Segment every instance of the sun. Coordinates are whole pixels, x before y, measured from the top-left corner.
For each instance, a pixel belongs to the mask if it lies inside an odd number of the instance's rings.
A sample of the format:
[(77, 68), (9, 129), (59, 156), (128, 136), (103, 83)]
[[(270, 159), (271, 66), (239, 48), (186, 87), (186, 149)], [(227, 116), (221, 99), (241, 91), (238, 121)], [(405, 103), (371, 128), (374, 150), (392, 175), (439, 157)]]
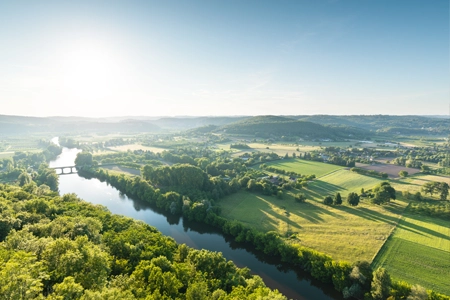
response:
[(120, 58), (116, 53), (115, 55), (113, 49), (99, 42), (87, 40), (85, 41), (79, 41), (71, 45), (63, 52), (62, 63), (62, 76), (63, 84), (65, 88), (81, 97), (93, 99), (96, 98), (103, 98), (111, 95), (119, 82), (121, 73)]

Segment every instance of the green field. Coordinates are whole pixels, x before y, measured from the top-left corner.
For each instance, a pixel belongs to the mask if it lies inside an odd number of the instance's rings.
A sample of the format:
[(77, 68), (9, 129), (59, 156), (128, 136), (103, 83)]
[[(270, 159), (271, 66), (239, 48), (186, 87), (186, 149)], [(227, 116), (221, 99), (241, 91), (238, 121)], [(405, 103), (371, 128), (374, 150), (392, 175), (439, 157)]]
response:
[(125, 152), (129, 150), (132, 151), (138, 150), (149, 151), (156, 153), (158, 153), (162, 152), (168, 149), (164, 148), (156, 147), (144, 146), (140, 144), (131, 144), (127, 145), (123, 145), (119, 146), (109, 147), (110, 150)]
[(411, 284), (418, 284), (434, 291), (450, 295), (450, 221), (446, 221), (436, 218), (406, 214), (402, 219), (394, 232), (382, 248), (376, 257), (373, 263), (374, 267), (382, 267), (386, 268), (394, 279), (406, 281)]
[(377, 178), (358, 174), (347, 170), (341, 169), (334, 172), (330, 173), (315, 180), (310, 184), (309, 193), (317, 198), (321, 201), (325, 195), (334, 194), (337, 192), (341, 193), (342, 196), (346, 196), (350, 192), (360, 192), (362, 187), (366, 190), (372, 188), (383, 180)]
[(299, 159), (294, 159), (290, 158), (292, 159), (280, 160), (266, 163), (266, 165), (271, 166), (288, 171), (293, 172), (299, 173), (303, 175), (310, 175), (314, 174), (319, 177), (337, 170), (345, 168), (340, 166), (324, 163), (318, 162)]
[(135, 175), (140, 176), (141, 174), (140, 170), (139, 170), (132, 168), (124, 167), (116, 165), (117, 166), (104, 166), (101, 168), (106, 169), (110, 172), (108, 173), (121, 173), (129, 175)]
[[(430, 175), (416, 174), (416, 175), (401, 179), (393, 180), (391, 184), (396, 190), (408, 191), (412, 194), (418, 192), (422, 192), (421, 189), (423, 185), (427, 182), (431, 181), (438, 182), (446, 182), (450, 185), (450, 177), (439, 176), (435, 175)], [(438, 199), (438, 194), (434, 194), (432, 198)], [(425, 197), (431, 197), (428, 193)]]
[(291, 241), (327, 254), (338, 260), (344, 260), (352, 262), (359, 260), (371, 261), (390, 234), (400, 217), (406, 203), (401, 201), (397, 201), (388, 205), (387, 208), (368, 204), (363, 201), (356, 208), (345, 205), (339, 206), (326, 206), (321, 203), (322, 196), (318, 196), (323, 192), (313, 186), (301, 191), (308, 196), (307, 203), (295, 203), (292, 193), (287, 193), (283, 199), (242, 191), (224, 198), (220, 203), (222, 210), (222, 216), (231, 220), (237, 220), (248, 226), (265, 232), (275, 230), (282, 236), (296, 236)]
[(0, 152), (0, 159), (8, 158), (12, 158), (14, 156), (14, 152), (10, 151), (11, 152)]

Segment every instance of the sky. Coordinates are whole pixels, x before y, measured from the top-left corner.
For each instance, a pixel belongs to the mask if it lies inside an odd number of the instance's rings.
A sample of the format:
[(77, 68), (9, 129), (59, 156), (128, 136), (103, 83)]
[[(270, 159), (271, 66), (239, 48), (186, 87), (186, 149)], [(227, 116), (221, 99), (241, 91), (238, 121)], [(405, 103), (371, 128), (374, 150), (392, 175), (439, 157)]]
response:
[(333, 115), (365, 114), (420, 115), (440, 115), (449, 113), (450, 93), (449, 0), (443, 0), (297, 0), (293, 1), (281, 0), (231, 0), (97, 1), (0, 0), (0, 114), (35, 116), (75, 116), (98, 117), (121, 116), (294, 115), (328, 114)]

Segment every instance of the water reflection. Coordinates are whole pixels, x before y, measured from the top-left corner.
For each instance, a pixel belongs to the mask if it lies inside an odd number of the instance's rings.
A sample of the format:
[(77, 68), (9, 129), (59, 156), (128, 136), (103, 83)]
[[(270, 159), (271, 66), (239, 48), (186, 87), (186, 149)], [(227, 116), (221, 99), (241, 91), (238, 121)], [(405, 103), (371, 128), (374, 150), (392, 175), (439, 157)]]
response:
[[(165, 235), (171, 236), (179, 243), (184, 243), (191, 247), (221, 252), (228, 259), (233, 261), (237, 266), (250, 268), (253, 274), (261, 276), (268, 287), (279, 290), (290, 299), (342, 299), (339, 293), (332, 288), (313, 279), (306, 273), (299, 271), (295, 272), (289, 268), (289, 264), (283, 263), (279, 260), (256, 250), (251, 244), (236, 242), (231, 236), (223, 235), (218, 229), (202, 224), (189, 221), (151, 206), (147, 202), (131, 199), (108, 184), (97, 179), (81, 177), (77, 174), (60, 176), (60, 194), (75, 193), (81, 198), (92, 203), (105, 206), (113, 213), (119, 214), (141, 220), (155, 227)], [(64, 148), (63, 152), (59, 158), (49, 165), (57, 166), (69, 160), (68, 156), (72, 156), (72, 163), (78, 151)]]

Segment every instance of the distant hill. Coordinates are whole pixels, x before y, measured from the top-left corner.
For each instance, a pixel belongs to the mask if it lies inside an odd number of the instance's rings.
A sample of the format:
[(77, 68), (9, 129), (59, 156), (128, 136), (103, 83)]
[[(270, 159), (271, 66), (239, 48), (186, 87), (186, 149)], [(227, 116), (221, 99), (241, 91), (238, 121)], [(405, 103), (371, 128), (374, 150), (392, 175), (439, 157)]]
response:
[(212, 132), (218, 129), (219, 127), (220, 126), (212, 125), (206, 125), (208, 126), (196, 127), (198, 128), (189, 129), (186, 131), (184, 132), (187, 134), (203, 134)]
[(183, 130), (200, 127), (206, 126), (210, 125), (221, 126), (249, 118), (250, 117), (244, 117), (241, 116), (237, 117), (189, 117), (191, 118), (186, 117), (182, 118), (172, 117), (161, 118), (150, 122), (162, 128), (166, 129), (179, 130)]
[(0, 115), (0, 134), (4, 135), (17, 134), (50, 133), (54, 133), (77, 132), (81, 133), (92, 132), (102, 133), (133, 132), (161, 132), (161, 130), (158, 126), (147, 121), (129, 120), (118, 122), (100, 122), (95, 119), (89, 118), (68, 117), (48, 118), (13, 116)]
[(296, 116), (297, 119), (303, 121), (308, 121), (324, 125), (341, 126), (350, 126), (364, 129), (374, 131), (408, 135), (409, 134), (419, 135), (422, 134), (446, 134), (450, 133), (450, 120), (445, 118), (438, 118), (434, 116), (403, 116), (381, 115), (352, 115), (344, 116), (322, 115), (314, 115), (312, 116)]
[(127, 117), (90, 118), (82, 117), (49, 117), (45, 118), (21, 116), (0, 115), (0, 134), (31, 134), (39, 132), (59, 133), (70, 132), (97, 132), (101, 133), (138, 132), (160, 133), (166, 131), (181, 131), (198, 128), (198, 133), (204, 133), (216, 131), (237, 134), (243, 134), (258, 135), (262, 137), (283, 135), (290, 136), (328, 138), (342, 138), (352, 136), (356, 138), (372, 135), (375, 131), (386, 134), (419, 135), (450, 135), (450, 118), (431, 116), (402, 116), (380, 115), (360, 115), (338, 116), (329, 115), (297, 116), (275, 116), (271, 115), (250, 117), (246, 116), (236, 116), (216, 117), (212, 116), (198, 117), (147, 117), (143, 116)]
[(289, 117), (271, 116), (258, 116), (256, 117), (250, 118), (221, 127), (217, 130), (232, 134), (239, 134), (254, 135), (262, 137), (269, 137), (273, 136), (277, 137), (286, 136), (294, 136), (306, 138), (327, 138), (331, 139), (342, 138), (347, 138), (353, 136), (363, 137), (369, 131), (347, 127), (337, 127), (325, 126), (311, 122), (305, 121), (300, 121)]

